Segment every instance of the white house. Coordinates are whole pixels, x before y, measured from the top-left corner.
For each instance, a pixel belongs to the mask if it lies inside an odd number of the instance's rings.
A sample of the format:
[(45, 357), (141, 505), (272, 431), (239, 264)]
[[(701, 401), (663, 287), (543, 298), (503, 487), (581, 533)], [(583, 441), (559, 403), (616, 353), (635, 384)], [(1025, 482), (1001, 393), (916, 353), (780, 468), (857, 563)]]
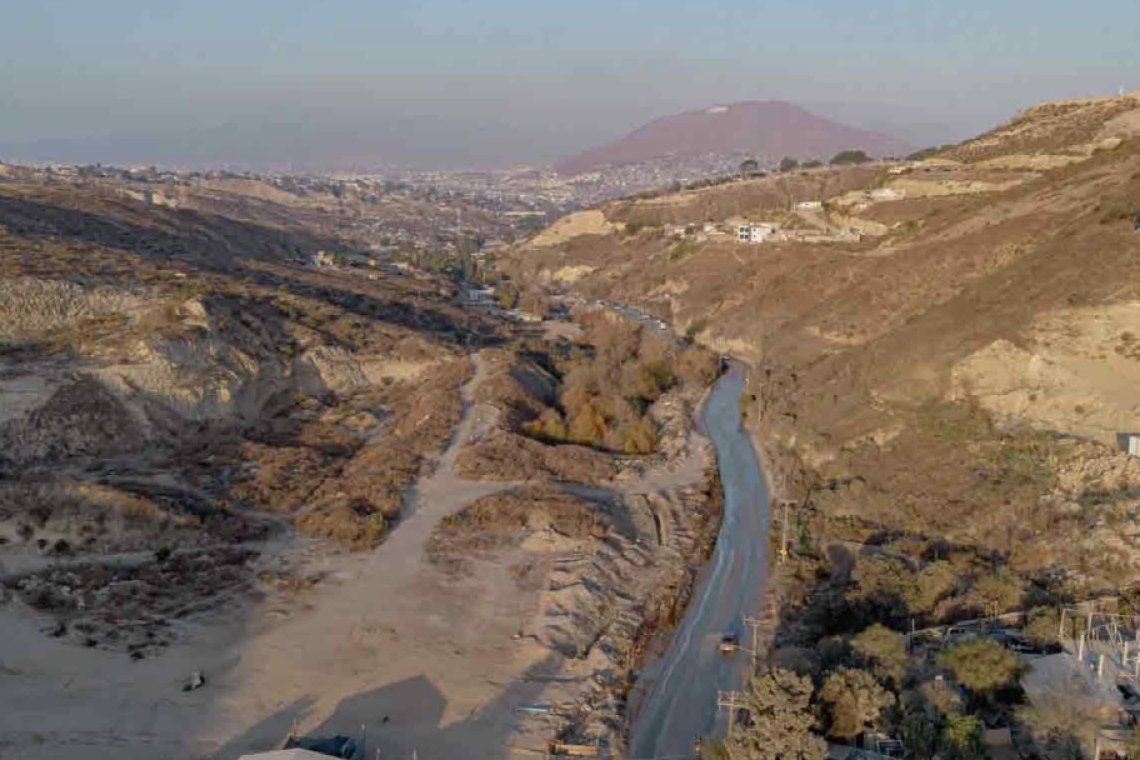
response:
[(769, 237), (776, 231), (775, 226), (769, 223), (750, 223), (741, 225), (737, 229), (737, 236), (738, 242), (755, 244), (764, 242)]
[(467, 289), (464, 294), (464, 300), (473, 303), (483, 302), (491, 299), (494, 295), (495, 291), (493, 287), (472, 287)]
[(1140, 433), (1117, 433), (1118, 442), (1122, 450), (1131, 456), (1140, 457)]
[(809, 201), (802, 201), (796, 204), (796, 209), (804, 211), (808, 211), (821, 210), (823, 205), (821, 201), (815, 200)]
[(335, 265), (335, 261), (331, 255), (322, 250), (313, 255), (312, 260), (312, 267), (319, 268)]

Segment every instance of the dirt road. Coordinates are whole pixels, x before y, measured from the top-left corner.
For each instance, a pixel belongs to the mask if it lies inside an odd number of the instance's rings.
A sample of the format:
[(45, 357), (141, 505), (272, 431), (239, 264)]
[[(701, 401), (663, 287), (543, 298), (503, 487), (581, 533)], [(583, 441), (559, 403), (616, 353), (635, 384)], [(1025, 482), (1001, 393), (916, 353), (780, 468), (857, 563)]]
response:
[(766, 575), (769, 517), (769, 494), (753, 443), (741, 424), (738, 400), (744, 388), (745, 372), (736, 365), (717, 383), (702, 414), (701, 425), (714, 444), (725, 494), (724, 517), (715, 553), (666, 656), (640, 677), (653, 682), (650, 694), (635, 723), (631, 741), (630, 759), (692, 757), (695, 737), (710, 735), (727, 724), (717, 713), (717, 691), (743, 688), (748, 674), (749, 653), (743, 650), (727, 656), (717, 649), (724, 633), (735, 633), (744, 647), (752, 644), (741, 618), (758, 614)]

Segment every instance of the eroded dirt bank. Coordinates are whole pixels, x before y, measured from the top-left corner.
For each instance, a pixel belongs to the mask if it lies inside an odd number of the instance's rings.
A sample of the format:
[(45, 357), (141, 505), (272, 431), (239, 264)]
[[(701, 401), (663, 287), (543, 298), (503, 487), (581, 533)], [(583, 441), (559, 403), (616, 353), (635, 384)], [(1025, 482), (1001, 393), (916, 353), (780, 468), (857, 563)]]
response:
[[(299, 574), (324, 578), (312, 591), (270, 596), (251, 610), (199, 615), (187, 625), (185, 637), (156, 657), (134, 662), (119, 652), (83, 648), (43, 635), (44, 620), (21, 606), (0, 608), (5, 635), (0, 688), (0, 745), (8, 756), (31, 760), (79, 758), (229, 758), (276, 745), (295, 722), (301, 731), (356, 734), (366, 726), (370, 747), (393, 753), (419, 752), (433, 756), (501, 757), (508, 745), (540, 749), (551, 735), (568, 731), (571, 739), (595, 735), (609, 742), (620, 728), (621, 668), (626, 665), (631, 641), (678, 587), (699, 539), (694, 521), (706, 500), (707, 442), (691, 432), (677, 455), (652, 466), (636, 468), (597, 488), (552, 490), (593, 506), (605, 523), (577, 535), (538, 525), (510, 534), (518, 538), (466, 556), (460, 568), (446, 561), (447, 537), (432, 532), (468, 507), (488, 498), (539, 497), (520, 482), (476, 482), (456, 475), (453, 465), (459, 452), (496, 423), (499, 409), (473, 401), (487, 370), (477, 358), (474, 378), (464, 387), (465, 412), (453, 441), (419, 486), (389, 538), (369, 556), (329, 555), (313, 543), (307, 556), (295, 559)], [(185, 694), (180, 688), (194, 670), (206, 674), (206, 687)], [(551, 712), (521, 722), (517, 708), (536, 704)]]

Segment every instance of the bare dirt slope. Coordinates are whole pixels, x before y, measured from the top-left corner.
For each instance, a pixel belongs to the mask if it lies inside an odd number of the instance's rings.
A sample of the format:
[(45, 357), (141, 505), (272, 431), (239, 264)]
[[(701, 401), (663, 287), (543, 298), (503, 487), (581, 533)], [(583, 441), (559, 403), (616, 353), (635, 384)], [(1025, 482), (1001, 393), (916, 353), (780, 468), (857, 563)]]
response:
[[(723, 223), (734, 216), (771, 217), (811, 175), (783, 176), (699, 191), (683, 206), (624, 200), (600, 207), (610, 222), (641, 220), (639, 231), (569, 239), (555, 246), (515, 250), (511, 263), (520, 279), (635, 304), (711, 346), (738, 354), (754, 364), (754, 387), (745, 401), (789, 494), (808, 494), (825, 519), (855, 521), (860, 538), (909, 534), (975, 548), (1029, 578), (1038, 590), (1086, 593), (1140, 578), (1135, 549), (1123, 549), (1140, 513), (1136, 482), (1104, 464), (1121, 458), (1115, 434), (1140, 429), (1140, 412), (1132, 388), (1136, 304), (1140, 302), (1140, 238), (1133, 219), (1140, 211), (1140, 145), (1133, 131), (1140, 99), (1132, 96), (1040, 106), (996, 130), (926, 161), (865, 168), (823, 188), (824, 215), (844, 214), (885, 224), (887, 233), (848, 242), (742, 244), (700, 231), (701, 222)], [(697, 224), (696, 234), (667, 231), (663, 224)], [(575, 271), (573, 283), (557, 282), (565, 271)], [(1072, 472), (1089, 473), (1078, 486)]]
[[(231, 757), (276, 746), (295, 721), (301, 731), (355, 733), (366, 724), (371, 745), (389, 753), (501, 757), (513, 741), (539, 751), (554, 734), (619, 742), (626, 690), (649, 632), (672, 624), (716, 520), (705, 443), (692, 433), (690, 417), (714, 361), (647, 342), (633, 329), (588, 342), (580, 325), (521, 342), (506, 322), (460, 310), (454, 286), (431, 275), (304, 267), (312, 252), (348, 245), (296, 221), (281, 227), (250, 203), (237, 217), (134, 200), (110, 188), (43, 186), (24, 181), (0, 187), (0, 481), (0, 756), (18, 758)], [(549, 717), (521, 724), (516, 706), (551, 701)], [(528, 429), (541, 415), (568, 438), (556, 443)], [(207, 678), (200, 690), (181, 691), (196, 670)], [(559, 403), (576, 381), (579, 405)], [(548, 513), (578, 515), (569, 525), (542, 517)]]
[[(689, 455), (666, 468), (579, 493), (462, 480), (453, 471), (454, 456), (495, 415), (493, 407), (471, 403), (485, 372), (476, 372), (465, 393), (469, 409), (433, 474), (420, 483), (404, 517), (390, 539), (371, 556), (338, 558), (316, 553), (298, 565), (327, 579), (315, 590), (271, 595), (241, 618), (197, 617), (184, 643), (156, 658), (133, 664), (111, 652), (89, 652), (43, 636), (29, 611), (1, 610), (9, 637), (2, 662), (6, 684), (0, 737), (19, 758), (101, 757), (230, 757), (275, 746), (295, 722), (302, 731), (354, 733), (365, 724), (373, 747), (392, 753), (502, 757), (511, 743), (540, 752), (554, 729), (612, 742), (620, 730), (621, 675), (636, 658), (631, 648), (648, 618), (667, 616), (699, 540), (692, 516), (706, 501), (704, 474), (710, 463), (704, 445), (693, 440)], [(552, 703), (555, 722), (517, 725), (516, 707)], [(181, 681), (196, 669), (207, 673), (207, 687), (190, 694), (179, 693)], [(578, 516), (568, 522), (544, 518), (546, 504)], [(583, 723), (578, 706), (590, 703), (592, 719)], [(98, 700), (105, 690), (115, 694), (114, 701)]]

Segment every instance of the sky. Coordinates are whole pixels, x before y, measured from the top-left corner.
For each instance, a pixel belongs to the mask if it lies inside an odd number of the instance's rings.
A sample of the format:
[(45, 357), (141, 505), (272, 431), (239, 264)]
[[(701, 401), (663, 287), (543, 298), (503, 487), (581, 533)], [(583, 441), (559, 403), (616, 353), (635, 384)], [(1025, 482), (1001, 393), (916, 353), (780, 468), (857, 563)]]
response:
[(0, 0), (0, 159), (314, 168), (364, 164), (432, 168), (487, 167), (553, 161), (611, 140), (657, 116), (729, 101), (785, 99), (849, 124), (886, 130), (918, 146), (962, 139), (1012, 117), (1018, 110), (1043, 100), (1140, 90), (1140, 4), (1135, 0), (859, 0), (577, 0), (555, 3), (532, 0), (210, 0), (164, 3), (147, 0)]

